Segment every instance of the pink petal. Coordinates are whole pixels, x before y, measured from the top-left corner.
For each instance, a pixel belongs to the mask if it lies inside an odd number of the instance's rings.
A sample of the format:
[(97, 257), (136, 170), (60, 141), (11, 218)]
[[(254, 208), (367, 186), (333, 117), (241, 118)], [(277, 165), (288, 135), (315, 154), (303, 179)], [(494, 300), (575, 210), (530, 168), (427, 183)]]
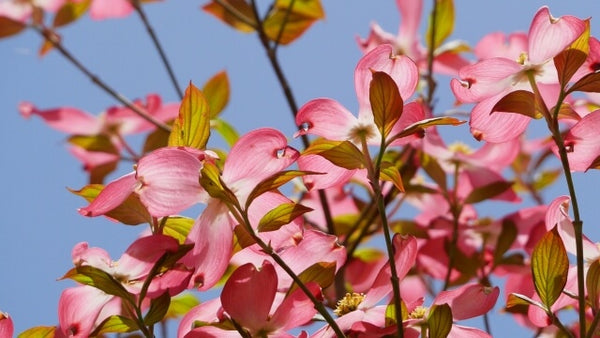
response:
[(548, 7), (544, 6), (538, 10), (531, 24), (529, 31), (529, 59), (532, 64), (540, 64), (554, 57), (568, 46), (583, 33), (586, 26), (585, 21), (572, 16), (563, 16), (559, 18), (552, 17), (549, 11)]
[[(411, 102), (404, 105), (403, 112), (400, 118), (393, 127), (391, 132), (390, 137), (399, 133), (409, 126), (425, 119), (425, 112), (421, 103), (419, 102)], [(416, 134), (395, 140), (392, 144), (397, 146), (406, 144), (412, 141), (421, 138)]]
[(131, 280), (142, 278), (146, 276), (161, 256), (168, 252), (176, 252), (178, 248), (178, 242), (174, 238), (164, 235), (157, 235), (153, 235), (139, 238), (129, 246), (125, 252), (118, 261), (116, 265), (115, 273), (122, 276), (126, 276)]
[(499, 143), (508, 141), (518, 137), (525, 131), (531, 119), (524, 115), (514, 113), (498, 112), (490, 113), (495, 104), (504, 96), (504, 92), (500, 94), (482, 101), (475, 106), (471, 113), (470, 126), (471, 132), (476, 139), (495, 143)]
[(351, 128), (357, 124), (357, 118), (353, 115), (343, 106), (335, 100), (324, 98), (316, 99), (310, 101), (300, 108), (296, 117), (296, 123), (300, 129), (296, 134), (295, 137), (306, 134), (314, 134), (330, 140), (337, 140), (342, 141), (348, 139)]
[(343, 184), (349, 181), (356, 170), (349, 170), (335, 165), (320, 155), (303, 155), (298, 158), (298, 166), (300, 170), (317, 172), (324, 174), (314, 175), (307, 175), (302, 177), (305, 185), (308, 190), (315, 190), (324, 189)]
[(451, 89), (459, 102), (464, 103), (478, 102), (492, 96), (496, 95), (505, 91), (505, 89), (511, 86), (513, 81), (512, 75), (520, 71), (522, 67), (517, 62), (506, 58), (495, 57), (483, 60), (473, 65), (463, 67), (459, 72), (460, 80), (454, 79), (451, 82)]
[(92, 217), (102, 215), (114, 209), (123, 203), (134, 190), (136, 182), (135, 173), (130, 173), (119, 178), (105, 186), (98, 196), (92, 201), (89, 206), (78, 209), (79, 213), (85, 216)]
[(452, 325), (452, 328), (450, 332), (447, 337), (450, 338), (491, 338), (492, 336), (484, 331), (476, 328), (468, 327), (457, 325)]
[(237, 268), (229, 278), (225, 285), (221, 294), (221, 301), (224, 309), (232, 319), (255, 334), (264, 329), (269, 318), (269, 314), (277, 289), (277, 277), (275, 269), (270, 263), (264, 261), (263, 266), (257, 269), (253, 264), (246, 264)]
[(192, 330), (195, 321), (205, 322), (209, 323), (218, 321), (217, 315), (221, 307), (220, 298), (213, 299), (203, 302), (192, 309), (183, 317), (179, 325), (177, 335), (178, 338), (183, 338), (186, 334)]
[(80, 161), (82, 162), (85, 170), (90, 171), (95, 168), (99, 166), (107, 164), (113, 162), (117, 162), (120, 160), (120, 156), (117, 154), (109, 153), (105, 152), (89, 151), (83, 148), (76, 146), (69, 147), (69, 152)]
[(169, 291), (169, 295), (172, 297), (179, 294), (188, 288), (190, 280), (193, 274), (193, 271), (181, 266), (177, 266), (158, 276), (154, 277), (148, 289), (147, 297), (153, 299), (162, 295), (165, 291)]
[(517, 60), (522, 52), (527, 50), (528, 42), (526, 33), (513, 33), (507, 36), (502, 32), (496, 32), (485, 35), (474, 48), (474, 54), (481, 60), (496, 57), (500, 57), (512, 60)]
[(90, 9), (90, 17), (95, 20), (101, 20), (111, 18), (120, 18), (128, 16), (133, 10), (132, 5), (128, 1), (124, 0), (93, 0)]
[(147, 206), (149, 213), (156, 217), (161, 217), (176, 214), (201, 201), (203, 190), (199, 182), (200, 171), (203, 164), (204, 154), (195, 155), (181, 148), (161, 148), (143, 157), (139, 162), (137, 168), (137, 179), (142, 187), (136, 189), (143, 204)]
[(12, 320), (10, 316), (6, 313), (4, 313), (0, 311), (0, 337), (13, 337), (14, 329), (14, 325)]
[[(281, 329), (282, 330), (289, 330), (308, 323), (317, 312), (312, 302), (301, 289), (297, 289), (286, 297), (277, 309), (270, 319), (271, 325)], [(308, 283), (307, 286), (313, 295), (317, 298), (321, 296), (321, 288), (315, 283)]]
[(190, 283), (190, 287), (197, 287), (201, 290), (207, 290), (217, 283), (227, 268), (232, 253), (233, 227), (237, 222), (232, 219), (226, 206), (219, 201), (215, 200), (211, 200), (195, 223), (187, 238), (187, 241), (195, 244), (194, 248), (181, 260), (186, 266), (195, 268), (194, 275)]
[(104, 249), (96, 247), (89, 248), (88, 243), (86, 242), (81, 242), (76, 244), (72, 250), (72, 261), (75, 266), (86, 265), (92, 266), (100, 269), (110, 273), (112, 266), (112, 260), (109, 254)]
[(268, 177), (286, 168), (296, 161), (299, 155), (298, 151), (288, 145), (285, 136), (280, 132), (274, 129), (266, 128), (262, 128), (250, 132), (242, 136), (236, 143), (231, 150), (225, 162), (222, 176), (225, 183), (232, 183), (238, 180), (245, 179), (245, 183), (251, 186)]
[(396, 41), (396, 37), (392, 34), (385, 31), (376, 23), (372, 23), (368, 37), (364, 39), (357, 37), (357, 42), (360, 48), (363, 53), (367, 53), (375, 48), (380, 45), (385, 44), (394, 44)]
[(402, 99), (406, 101), (411, 97), (414, 92), (419, 79), (418, 69), (415, 63), (409, 57), (402, 55), (394, 55), (393, 46), (386, 44), (377, 47), (362, 57), (355, 69), (355, 88), (359, 104), (359, 112), (371, 111), (369, 99), (369, 89), (372, 76), (372, 71), (381, 71), (385, 72), (393, 78), (397, 85)]
[(433, 304), (447, 304), (451, 307), (454, 320), (461, 320), (483, 315), (492, 309), (496, 302), (500, 291), (498, 287), (488, 287), (478, 284), (467, 284), (456, 289), (448, 291), (441, 291), (435, 299)]
[[(568, 133), (564, 138), (564, 143), (568, 150), (567, 156), (568, 156), (571, 171), (587, 171), (600, 156), (600, 139), (598, 136), (598, 130), (600, 130), (600, 110), (597, 110), (585, 116), (571, 128)], [(558, 148), (554, 145), (552, 149), (558, 157)]]
[[(473, 167), (465, 169), (460, 175), (459, 180), (460, 184), (457, 188), (457, 195), (462, 198), (466, 198), (473, 190), (493, 183), (506, 182), (503, 176), (496, 172), (485, 167)], [(522, 201), (511, 187), (503, 192), (489, 199), (498, 200), (516, 203)]]
[[(265, 243), (269, 243), (273, 249), (277, 250), (286, 245), (296, 236), (302, 236), (304, 222), (302, 217), (298, 217), (289, 223), (283, 226), (276, 231), (271, 231), (258, 233), (258, 235)], [(250, 222), (255, 228), (258, 225), (260, 220), (267, 212), (284, 203), (289, 203), (292, 201), (283, 195), (275, 192), (267, 192), (258, 197), (250, 206), (248, 209), (248, 214)]]
[(19, 104), (19, 112), (23, 117), (28, 118), (33, 115), (36, 115), (42, 118), (50, 127), (68, 134), (83, 135), (94, 135), (100, 133), (102, 128), (102, 124), (98, 118), (94, 116), (75, 108), (67, 107), (45, 110), (39, 110), (32, 104), (28, 102), (23, 102)]
[(65, 336), (72, 337), (88, 337), (92, 330), (102, 308), (106, 303), (114, 297), (106, 294), (96, 288), (89, 286), (79, 286), (65, 289), (60, 297), (58, 311), (59, 325), (62, 332)]
[(422, 0), (396, 0), (396, 4), (399, 10), (401, 18), (401, 22), (400, 22), (398, 39), (405, 44), (405, 46), (415, 42), (418, 40), (418, 33), (422, 12)]

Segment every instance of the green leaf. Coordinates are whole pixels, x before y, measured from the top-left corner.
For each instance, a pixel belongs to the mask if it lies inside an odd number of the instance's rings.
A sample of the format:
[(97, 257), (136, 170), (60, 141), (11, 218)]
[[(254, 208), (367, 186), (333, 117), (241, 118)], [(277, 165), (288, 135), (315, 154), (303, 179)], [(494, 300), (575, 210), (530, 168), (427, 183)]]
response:
[(116, 280), (113, 276), (102, 270), (91, 266), (78, 266), (68, 271), (61, 279), (69, 278), (80, 283), (94, 287), (108, 294), (116, 296), (123, 299), (128, 299), (133, 302), (135, 297), (124, 288), (120, 282)]
[(511, 308), (517, 306), (528, 305), (526, 306), (532, 305), (536, 306), (540, 308), (546, 312), (548, 311), (548, 308), (543, 304), (528, 297), (527, 296), (515, 293), (512, 293), (508, 296), (507, 301), (506, 308)]
[(210, 126), (209, 107), (202, 92), (190, 82), (180, 106), (178, 117), (174, 121), (168, 142), (168, 146), (180, 146), (189, 147), (204, 150), (210, 135)]
[(319, 155), (336, 165), (350, 170), (363, 168), (365, 167), (364, 163), (365, 159), (361, 151), (352, 143), (348, 141), (333, 141), (322, 139), (317, 139), (304, 152), (305, 155), (312, 154)]
[(502, 224), (502, 229), (500, 234), (498, 237), (495, 250), (493, 255), (494, 259), (494, 264), (498, 265), (503, 261), (503, 256), (510, 248), (513, 244), (516, 238), (517, 234), (517, 228), (513, 221), (508, 220), (504, 220)]
[(383, 180), (392, 182), (398, 191), (403, 192), (405, 191), (401, 175), (397, 167), (391, 163), (387, 162), (383, 162), (381, 165), (380, 174), (380, 178)]
[(238, 205), (237, 197), (233, 193), (230, 189), (226, 187), (224, 183), (221, 179), (219, 169), (213, 163), (205, 162), (202, 170), (201, 171), (200, 183), (203, 188), (208, 192), (210, 196), (221, 200), (230, 205)]
[(239, 135), (235, 129), (227, 122), (219, 118), (217, 118), (210, 121), (211, 128), (217, 131), (231, 148), (237, 141), (239, 139)]
[(408, 235), (423, 239), (430, 239), (428, 229), (419, 225), (417, 222), (410, 220), (394, 220), (389, 223), (391, 228), (395, 233), (399, 233), (405, 236)]
[(171, 237), (175, 238), (180, 244), (184, 244), (187, 236), (192, 228), (195, 221), (194, 219), (189, 218), (181, 216), (169, 216), (166, 220), (162, 229), (162, 233)]
[(509, 189), (513, 186), (514, 182), (506, 181), (498, 181), (476, 188), (470, 192), (463, 202), (466, 204), (473, 204), (492, 198), (501, 194)]
[(94, 337), (108, 333), (126, 333), (135, 331), (139, 330), (138, 324), (135, 320), (119, 315), (112, 315), (100, 323), (96, 328), (89, 336)]
[(292, 3), (290, 0), (277, 0), (274, 7), (268, 14), (263, 23), (263, 28), (268, 38), (281, 44), (285, 45), (294, 41), (298, 38), (316, 21), (324, 17), (324, 13), (319, 0), (295, 0), (290, 11), (289, 7)]
[(230, 93), (230, 89), (229, 80), (226, 71), (221, 71), (206, 82), (202, 90), (208, 104), (210, 119), (215, 119), (222, 111), (229, 101)]
[(580, 36), (567, 48), (554, 57), (554, 64), (557, 71), (559, 82), (564, 89), (572, 77), (584, 63), (589, 53), (589, 46), (590, 28), (589, 19), (585, 20), (586, 28)]
[(421, 160), (421, 165), (424, 170), (430, 178), (432, 178), (442, 191), (447, 191), (447, 176), (445, 172), (435, 157), (431, 156), (425, 152), (421, 152), (420, 156)]
[(566, 250), (555, 226), (550, 232), (547, 232), (534, 248), (531, 259), (531, 266), (535, 289), (539, 296), (542, 303), (549, 309), (559, 297), (566, 284), (569, 264)]
[(401, 116), (403, 111), (403, 100), (400, 94), (396, 83), (386, 72), (373, 71), (372, 78), (369, 89), (369, 97), (374, 117), (374, 121), (385, 140), (392, 130), (392, 129)]
[(532, 186), (536, 191), (540, 191), (554, 183), (560, 176), (563, 172), (562, 169), (555, 169), (553, 170), (546, 170), (542, 171), (536, 176)]
[(250, 193), (248, 196), (245, 207), (247, 209), (254, 200), (261, 195), (269, 191), (277, 189), (288, 182), (295, 178), (300, 177), (306, 175), (311, 175), (320, 174), (315, 172), (294, 170), (288, 171), (282, 171), (274, 174), (265, 179), (259, 183), (257, 185)]
[(535, 119), (543, 118), (543, 115), (537, 107), (535, 96), (532, 92), (524, 90), (518, 90), (511, 92), (498, 101), (492, 109), (490, 113), (499, 112), (517, 113)]
[(0, 16), (0, 38), (5, 38), (20, 33), (26, 26), (25, 24), (18, 21), (16, 21), (4, 16)]
[(453, 321), (451, 307), (447, 304), (433, 305), (428, 316), (427, 322), (429, 329), (429, 338), (443, 338), (447, 337), (452, 327)]
[[(311, 282), (317, 283), (323, 290), (333, 283), (335, 276), (336, 262), (319, 262), (312, 265), (299, 274), (298, 277), (305, 285)], [(289, 295), (300, 287), (294, 282), (286, 294)]]
[(171, 298), (168, 290), (158, 297), (151, 300), (150, 304), (150, 308), (144, 317), (144, 324), (148, 326), (152, 325), (162, 320), (165, 316), (169, 308), (170, 302), (171, 302)]
[[(316, 19), (321, 19), (325, 17), (325, 14), (322, 6), (320, 0), (294, 0), (292, 12), (311, 18)], [(281, 9), (287, 9), (291, 4), (293, 0), (275, 0), (275, 7)]]
[[(455, 18), (453, 0), (435, 0), (436, 4), (436, 11), (435, 20), (432, 20), (432, 14), (429, 19), (427, 30), (425, 35), (428, 48), (437, 49), (451, 34), (454, 28), (454, 24)], [(432, 32), (434, 33), (433, 46), (430, 46)]]
[(186, 294), (181, 294), (172, 298), (168, 309), (166, 315), (165, 313), (165, 318), (171, 318), (169, 319), (177, 318), (183, 316), (188, 313), (191, 309), (200, 304), (200, 302), (194, 295), (189, 293), (184, 293)]
[(580, 79), (568, 89), (567, 94), (577, 91), (586, 92), (600, 92), (600, 73), (595, 72), (586, 75)]
[(591, 306), (595, 313), (600, 307), (600, 261), (597, 259), (590, 264), (586, 277), (586, 288), (588, 295), (588, 299)]
[(79, 2), (75, 2), (69, 1), (63, 4), (56, 13), (53, 22), (53, 27), (60, 27), (71, 23), (80, 18), (84, 14), (86, 13), (91, 3), (91, 0), (86, 0)]
[(56, 327), (54, 326), (38, 326), (36, 327), (30, 328), (24, 331), (17, 336), (19, 338), (54, 338), (55, 334)]
[(118, 155), (119, 151), (115, 146), (108, 136), (102, 134), (100, 135), (76, 135), (69, 137), (67, 141), (72, 144), (76, 146), (80, 147), (88, 151), (101, 152)]
[(416, 133), (422, 133), (424, 129), (432, 126), (439, 125), (461, 125), (467, 121), (462, 121), (452, 117), (435, 117), (433, 118), (425, 119), (407, 126), (406, 128), (386, 142), (389, 144), (395, 140), (404, 137), (412, 135)]
[(290, 223), (295, 219), (305, 213), (312, 211), (314, 209), (303, 206), (303, 205), (291, 202), (289, 203), (284, 203), (276, 207), (265, 214), (260, 220), (257, 228), (258, 232), (265, 232), (278, 230), (282, 226)]
[(245, 33), (253, 32), (257, 26), (251, 5), (246, 0), (223, 0), (225, 7), (218, 3), (213, 1), (203, 6), (203, 10), (217, 18), (235, 29)]
[[(104, 215), (127, 225), (136, 225), (144, 223), (152, 223), (152, 217), (148, 212), (146, 207), (142, 204), (137, 195), (132, 193), (123, 203)], [(75, 190), (69, 189), (69, 191), (83, 198), (89, 202), (92, 202), (100, 193), (104, 188), (104, 186), (99, 184), (90, 184), (79, 190)]]

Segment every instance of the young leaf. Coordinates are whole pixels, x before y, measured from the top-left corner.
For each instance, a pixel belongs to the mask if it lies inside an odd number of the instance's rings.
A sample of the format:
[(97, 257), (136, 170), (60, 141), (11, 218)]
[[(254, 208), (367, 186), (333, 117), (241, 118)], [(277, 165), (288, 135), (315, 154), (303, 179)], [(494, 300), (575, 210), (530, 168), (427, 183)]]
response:
[(440, 125), (459, 125), (464, 123), (467, 121), (462, 121), (452, 117), (435, 117), (433, 118), (425, 119), (410, 125), (387, 141), (388, 144), (392, 142), (397, 139), (421, 132), (425, 129), (431, 126)]
[(230, 189), (226, 187), (221, 179), (219, 170), (214, 164), (206, 162), (203, 167), (201, 171), (200, 183), (203, 188), (208, 192), (211, 197), (219, 199), (229, 204), (236, 205), (238, 204), (237, 198)]
[(476, 203), (492, 198), (501, 194), (513, 186), (514, 182), (506, 181), (498, 181), (473, 189), (475, 190), (471, 191), (464, 201), (465, 204), (472, 204)]
[(250, 193), (247, 198), (245, 208), (247, 209), (250, 205), (254, 199), (255, 199), (266, 192), (271, 191), (277, 189), (288, 182), (297, 177), (300, 177), (306, 175), (314, 175), (320, 173), (305, 171), (291, 170), (289, 171), (282, 171), (274, 174), (260, 182)]
[(144, 324), (148, 326), (152, 325), (162, 320), (165, 316), (168, 310), (171, 300), (171, 298), (168, 290), (163, 293), (163, 294), (156, 298), (152, 299), (150, 304), (150, 308), (144, 317)]
[(403, 111), (403, 101), (395, 81), (385, 72), (374, 71), (372, 75), (372, 79), (370, 83), (369, 92), (369, 97), (374, 117), (374, 121), (378, 128), (384, 139), (388, 136), (395, 124), (401, 116)]
[(26, 27), (26, 25), (18, 21), (16, 21), (4, 16), (0, 16), (0, 38), (3, 38), (18, 34), (19, 33)]
[(453, 322), (452, 313), (449, 304), (441, 304), (432, 306), (427, 321), (429, 329), (429, 338), (443, 338), (447, 337), (452, 327)]
[(61, 279), (69, 278), (83, 284), (94, 287), (108, 294), (116, 296), (125, 299), (134, 300), (134, 296), (125, 289), (120, 282), (115, 279), (109, 274), (102, 270), (91, 266), (78, 266), (68, 271)]
[(71, 23), (80, 18), (84, 14), (85, 14), (91, 4), (91, 0), (83, 0), (85, 1), (75, 2), (69, 1), (64, 3), (59, 9), (56, 14), (53, 21), (53, 27), (58, 27), (66, 25)]
[(54, 326), (36, 326), (38, 327), (33, 327), (26, 330), (21, 333), (16, 337), (18, 338), (54, 338), (55, 336), (56, 327)]
[(226, 71), (221, 71), (208, 80), (205, 84), (202, 90), (207, 101), (209, 108), (210, 120), (215, 119), (222, 111), (229, 101), (230, 90), (229, 80)]
[(90, 335), (92, 337), (94, 337), (108, 333), (126, 333), (135, 331), (139, 329), (138, 325), (135, 320), (119, 315), (110, 316), (100, 323)]
[(180, 107), (178, 117), (175, 119), (168, 142), (168, 146), (179, 146), (190, 147), (198, 149), (205, 149), (208, 140), (210, 135), (210, 125), (209, 108), (205, 98), (201, 91), (191, 83), (186, 90), (186, 91)]
[[(443, 42), (453, 32), (455, 18), (453, 0), (435, 0), (436, 4), (436, 11), (435, 20), (432, 20), (430, 16), (426, 33), (426, 43), (428, 48), (437, 49)], [(432, 31), (434, 35), (433, 46), (430, 47)]]
[[(312, 282), (316, 283), (323, 289), (327, 287), (332, 284), (335, 278), (335, 274), (336, 262), (319, 262), (312, 265), (297, 276), (305, 284)], [(298, 288), (298, 285), (294, 282), (290, 288), (287, 293), (289, 295)]]
[(187, 237), (194, 223), (194, 219), (189, 218), (181, 216), (169, 216), (166, 220), (162, 229), (162, 233), (171, 237), (175, 238), (180, 244), (184, 244)]
[(590, 264), (587, 274), (586, 279), (586, 288), (588, 295), (588, 299), (591, 306), (595, 313), (600, 307), (600, 261), (597, 259)]
[[(268, 15), (263, 23), (263, 28), (268, 38), (281, 44), (285, 45), (294, 41), (298, 38), (316, 21), (324, 17), (324, 13), (319, 0), (302, 0), (293, 2), (289, 0), (277, 0), (273, 9)], [(294, 4), (291, 9), (288, 7)]]
[(296, 218), (307, 212), (314, 210), (302, 205), (291, 202), (289, 203), (284, 203), (276, 207), (265, 214), (260, 220), (257, 228), (259, 232), (265, 232), (278, 230), (282, 226), (291, 222)]
[(554, 57), (554, 64), (557, 71), (559, 82), (563, 89), (568, 83), (572, 77), (583, 64), (585, 61), (589, 53), (589, 46), (590, 28), (589, 19), (585, 20), (586, 28), (580, 36), (566, 49)]
[(235, 29), (245, 33), (253, 32), (257, 26), (256, 20), (255, 20), (252, 7), (247, 1), (241, 0), (222, 0), (223, 5), (214, 1), (207, 4), (203, 7), (203, 10), (211, 14), (217, 18)]
[(543, 117), (541, 111), (537, 108), (535, 96), (532, 92), (524, 90), (518, 90), (511, 92), (498, 101), (489, 114), (496, 112), (502, 112), (515, 113), (527, 116), (536, 119)]
[(397, 167), (392, 164), (388, 162), (384, 162), (381, 164), (380, 175), (381, 179), (383, 180), (392, 182), (398, 191), (405, 192), (404, 186), (403, 184), (401, 175)]
[[(325, 14), (321, 4), (320, 0), (294, 0), (292, 11), (297, 14), (299, 14), (310, 18), (317, 19), (321, 19), (325, 17)], [(287, 9), (292, 4), (292, 0), (276, 0), (275, 7), (281, 9)]]
[(561, 239), (555, 226), (551, 231), (546, 233), (540, 241), (536, 245), (532, 253), (531, 262), (531, 266), (535, 289), (539, 296), (542, 303), (549, 309), (559, 297), (566, 283), (569, 265), (566, 249)]
[(186, 314), (194, 307), (200, 304), (200, 302), (193, 294), (185, 293), (186, 294), (181, 294), (172, 298), (168, 308), (167, 312), (164, 317), (171, 319), (180, 317)]
[(227, 122), (219, 118), (215, 118), (210, 121), (211, 128), (217, 131), (223, 138), (230, 147), (234, 145), (237, 141), (239, 139), (239, 135), (235, 129)]
[(355, 169), (364, 168), (364, 157), (360, 150), (355, 145), (348, 141), (333, 141), (322, 139), (318, 139), (311, 144), (304, 152), (304, 154), (312, 154), (319, 155), (336, 165), (350, 170)]
[(548, 311), (548, 308), (543, 304), (528, 297), (527, 296), (515, 293), (511, 293), (507, 298), (506, 308), (508, 309), (513, 307), (526, 305), (527, 306), (532, 305), (536, 306), (540, 308), (546, 312)]
[(587, 92), (600, 92), (600, 73), (595, 72), (586, 75), (580, 79), (574, 84), (573, 84), (566, 93), (569, 94), (576, 91)]

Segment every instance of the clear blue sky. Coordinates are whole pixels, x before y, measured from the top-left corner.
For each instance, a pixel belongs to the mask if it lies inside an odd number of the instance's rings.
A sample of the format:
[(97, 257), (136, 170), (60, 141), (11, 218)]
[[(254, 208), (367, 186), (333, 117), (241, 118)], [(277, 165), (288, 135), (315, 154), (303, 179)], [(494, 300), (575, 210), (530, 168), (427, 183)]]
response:
[[(72, 106), (96, 114), (116, 103), (79, 73), (55, 51), (41, 59), (36, 55), (41, 39), (31, 31), (15, 37), (0, 41), (0, 111), (4, 121), (0, 126), (0, 184), (2, 196), (0, 200), (0, 310), (12, 315), (18, 333), (32, 326), (57, 324), (57, 301), (62, 290), (74, 284), (69, 281), (55, 281), (71, 267), (70, 254), (73, 245), (81, 241), (106, 248), (116, 260), (143, 228), (119, 225), (102, 218), (92, 219), (81, 217), (75, 210), (85, 204), (82, 199), (69, 193), (65, 187), (79, 188), (86, 184), (86, 177), (77, 161), (66, 152), (65, 136), (45, 126), (39, 119), (23, 120), (16, 109), (18, 103), (27, 99), (41, 108)], [(145, 6), (146, 11), (169, 55), (180, 83), (184, 87), (190, 80), (199, 85), (221, 69), (227, 70), (232, 84), (232, 97), (224, 115), (242, 132), (265, 126), (278, 128), (291, 137), (295, 128), (278, 85), (256, 36), (242, 34), (227, 27), (198, 9), (205, 1), (167, 1)], [(318, 22), (295, 45), (280, 48), (280, 58), (299, 105), (315, 97), (333, 97), (354, 112), (357, 105), (353, 85), (353, 70), (361, 54), (355, 43), (356, 35), (367, 36), (370, 22), (377, 21), (385, 30), (396, 33), (400, 19), (393, 1), (325, 1), (326, 20)], [(176, 101), (177, 97), (137, 16), (133, 15), (128, 18), (95, 22), (85, 18), (61, 31), (65, 45), (84, 63), (120, 92), (130, 98), (144, 97), (149, 93), (160, 93), (166, 102)], [(453, 38), (460, 38), (474, 44), (485, 34), (494, 31), (526, 31), (536, 10), (547, 3), (554, 16), (569, 14), (581, 17), (600, 16), (600, 4), (596, 1), (551, 1), (515, 0), (499, 1), (457, 0), (457, 23)], [(576, 175), (586, 229), (598, 227), (597, 191), (600, 176), (594, 172), (586, 175)], [(440, 83), (438, 109), (450, 108), (452, 98), (447, 83)], [(493, 319), (491, 325), (497, 336), (507, 336), (506, 331), (519, 332), (517, 326)], [(547, 200), (567, 192), (562, 182), (546, 196)], [(600, 34), (600, 22), (593, 18), (592, 35)], [(592, 241), (600, 241), (599, 231), (591, 232)], [(461, 139), (471, 142), (470, 135), (463, 133)], [(131, 170), (129, 166), (121, 166), (120, 173)]]

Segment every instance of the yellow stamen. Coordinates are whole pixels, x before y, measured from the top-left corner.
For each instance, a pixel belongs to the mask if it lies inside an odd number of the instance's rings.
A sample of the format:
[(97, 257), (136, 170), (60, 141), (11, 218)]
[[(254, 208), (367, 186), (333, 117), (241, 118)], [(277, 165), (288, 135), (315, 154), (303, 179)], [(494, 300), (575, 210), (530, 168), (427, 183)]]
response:
[(337, 316), (341, 316), (357, 309), (359, 305), (364, 299), (364, 293), (346, 293), (345, 297), (337, 302), (337, 306), (334, 312)]

